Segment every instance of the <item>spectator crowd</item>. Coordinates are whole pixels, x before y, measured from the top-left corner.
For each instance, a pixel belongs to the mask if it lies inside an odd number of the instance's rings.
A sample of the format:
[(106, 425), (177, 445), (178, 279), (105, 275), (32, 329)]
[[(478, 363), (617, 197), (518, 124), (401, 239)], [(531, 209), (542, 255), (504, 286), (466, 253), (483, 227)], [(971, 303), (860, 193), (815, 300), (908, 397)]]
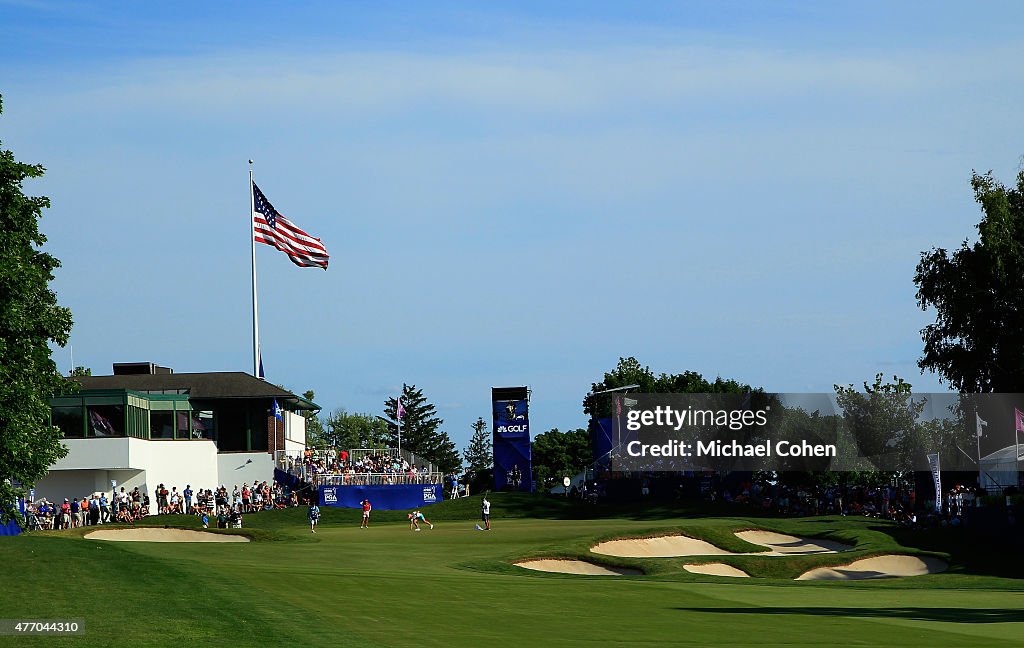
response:
[[(229, 491), (224, 484), (215, 489), (201, 489), (195, 492), (188, 483), (181, 491), (176, 485), (169, 489), (162, 483), (155, 488), (157, 513), (161, 515), (194, 515), (204, 520), (204, 526), (215, 520), (219, 528), (241, 528), (243, 515), (260, 511), (296, 507), (300, 504), (298, 494), (276, 483), (255, 482), (236, 485)], [(149, 515), (151, 502), (148, 494), (137, 487), (128, 492), (123, 485), (119, 491), (114, 491), (108, 499), (107, 493), (94, 493), (78, 499), (65, 498), (61, 504), (44, 499), (26, 504), (26, 522), (28, 531), (69, 529), (113, 523), (132, 524)]]
[(284, 456), (279, 463), (279, 467), (316, 485), (326, 481), (326, 477), (337, 478), (341, 485), (377, 483), (434, 483), (434, 477), (426, 465), (416, 467), (398, 455), (387, 453), (366, 453), (354, 458), (347, 450), (321, 449), (311, 449), (307, 448), (303, 454), (295, 456)]

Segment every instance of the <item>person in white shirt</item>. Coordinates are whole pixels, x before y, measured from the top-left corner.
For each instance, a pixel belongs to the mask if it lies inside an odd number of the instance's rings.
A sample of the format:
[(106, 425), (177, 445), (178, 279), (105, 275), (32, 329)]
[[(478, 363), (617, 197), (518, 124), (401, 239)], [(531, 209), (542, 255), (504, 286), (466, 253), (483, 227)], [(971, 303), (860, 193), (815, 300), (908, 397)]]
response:
[(482, 516), (482, 520), (484, 523), (484, 530), (490, 530), (490, 503), (485, 494), (485, 496), (482, 499), (481, 510)]

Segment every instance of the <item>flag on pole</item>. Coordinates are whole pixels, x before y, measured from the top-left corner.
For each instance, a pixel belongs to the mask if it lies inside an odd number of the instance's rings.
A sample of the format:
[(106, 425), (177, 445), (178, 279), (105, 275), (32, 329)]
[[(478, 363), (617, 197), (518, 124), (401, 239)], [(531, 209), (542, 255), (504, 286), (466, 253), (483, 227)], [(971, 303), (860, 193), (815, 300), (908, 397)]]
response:
[(283, 410), (275, 399), (273, 401), (273, 413), (274, 417), (278, 420), (282, 420), (282, 414)]
[(311, 236), (299, 228), (278, 212), (253, 182), (253, 203), (254, 235), (255, 241), (270, 245), (287, 254), (293, 263), (301, 267), (316, 267), (327, 268), (329, 257), (325, 247), (319, 239)]
[(942, 491), (941, 480), (940, 457), (939, 453), (933, 453), (926, 455), (933, 478), (936, 496), (935, 503), (935, 508), (936, 512), (942, 512)]
[(988, 423), (979, 417), (981, 416), (976, 413), (976, 432), (979, 439), (983, 436), (983, 427), (988, 425)]
[(1024, 412), (1021, 412), (1019, 409), (1015, 408), (1015, 440), (1016, 452), (1018, 460), (1021, 458), (1019, 434), (1024, 431)]
[(397, 400), (397, 410), (396, 415), (398, 420), (401, 421), (405, 414), (405, 410), (404, 409), (401, 402), (401, 396), (399, 396)]

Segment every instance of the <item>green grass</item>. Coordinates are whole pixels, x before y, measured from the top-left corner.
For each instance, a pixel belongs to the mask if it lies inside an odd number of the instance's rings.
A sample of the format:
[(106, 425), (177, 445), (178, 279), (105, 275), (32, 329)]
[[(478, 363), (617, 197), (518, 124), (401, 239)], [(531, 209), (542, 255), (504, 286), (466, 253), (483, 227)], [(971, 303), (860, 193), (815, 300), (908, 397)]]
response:
[[(493, 495), (493, 532), (475, 532), (479, 498), (443, 502), (424, 511), (437, 527), (416, 534), (408, 531), (404, 512), (375, 511), (370, 530), (358, 529), (359, 511), (325, 508), (318, 534), (310, 535), (303, 508), (246, 516), (250, 544), (109, 543), (84, 540), (79, 533), (47, 533), (0, 540), (7, 587), (0, 596), (1, 617), (75, 617), (87, 620), (85, 637), (0, 639), (0, 645), (93, 646), (312, 646), (623, 645), (951, 646), (1024, 645), (1024, 581), (999, 575), (1020, 573), (1020, 554), (970, 546), (970, 539), (956, 532), (916, 534), (867, 518), (754, 518), (737, 509), (682, 508), (672, 503), (655, 503), (628, 509), (582, 507), (574, 503), (526, 496)], [(603, 539), (682, 532), (737, 551), (752, 550), (732, 533), (750, 527), (843, 541), (856, 546), (848, 554), (795, 557), (732, 556), (698, 559), (625, 559), (592, 555), (589, 546)], [(861, 582), (793, 582), (792, 577), (816, 565), (846, 563), (878, 552), (937, 555), (952, 562), (949, 573), (912, 578)], [(535, 556), (579, 557), (602, 563), (640, 567), (646, 575), (631, 577), (587, 577), (529, 572), (510, 564), (517, 559)], [(740, 580), (688, 574), (683, 562), (726, 561), (759, 577)], [(180, 516), (148, 519), (146, 525), (196, 526), (193, 519)]]

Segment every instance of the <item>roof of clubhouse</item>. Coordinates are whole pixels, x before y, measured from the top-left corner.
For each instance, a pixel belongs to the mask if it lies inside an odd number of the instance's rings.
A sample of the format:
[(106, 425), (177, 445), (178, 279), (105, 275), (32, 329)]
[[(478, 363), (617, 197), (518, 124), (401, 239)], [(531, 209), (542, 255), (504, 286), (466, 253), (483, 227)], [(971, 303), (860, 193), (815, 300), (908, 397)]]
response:
[(102, 376), (76, 376), (72, 378), (84, 390), (104, 390), (125, 389), (143, 392), (168, 393), (186, 393), (192, 399), (240, 399), (271, 398), (290, 402), (297, 409), (321, 409), (315, 403), (245, 372), (220, 372), (174, 373), (171, 369), (148, 363), (119, 363), (114, 365), (114, 375)]

